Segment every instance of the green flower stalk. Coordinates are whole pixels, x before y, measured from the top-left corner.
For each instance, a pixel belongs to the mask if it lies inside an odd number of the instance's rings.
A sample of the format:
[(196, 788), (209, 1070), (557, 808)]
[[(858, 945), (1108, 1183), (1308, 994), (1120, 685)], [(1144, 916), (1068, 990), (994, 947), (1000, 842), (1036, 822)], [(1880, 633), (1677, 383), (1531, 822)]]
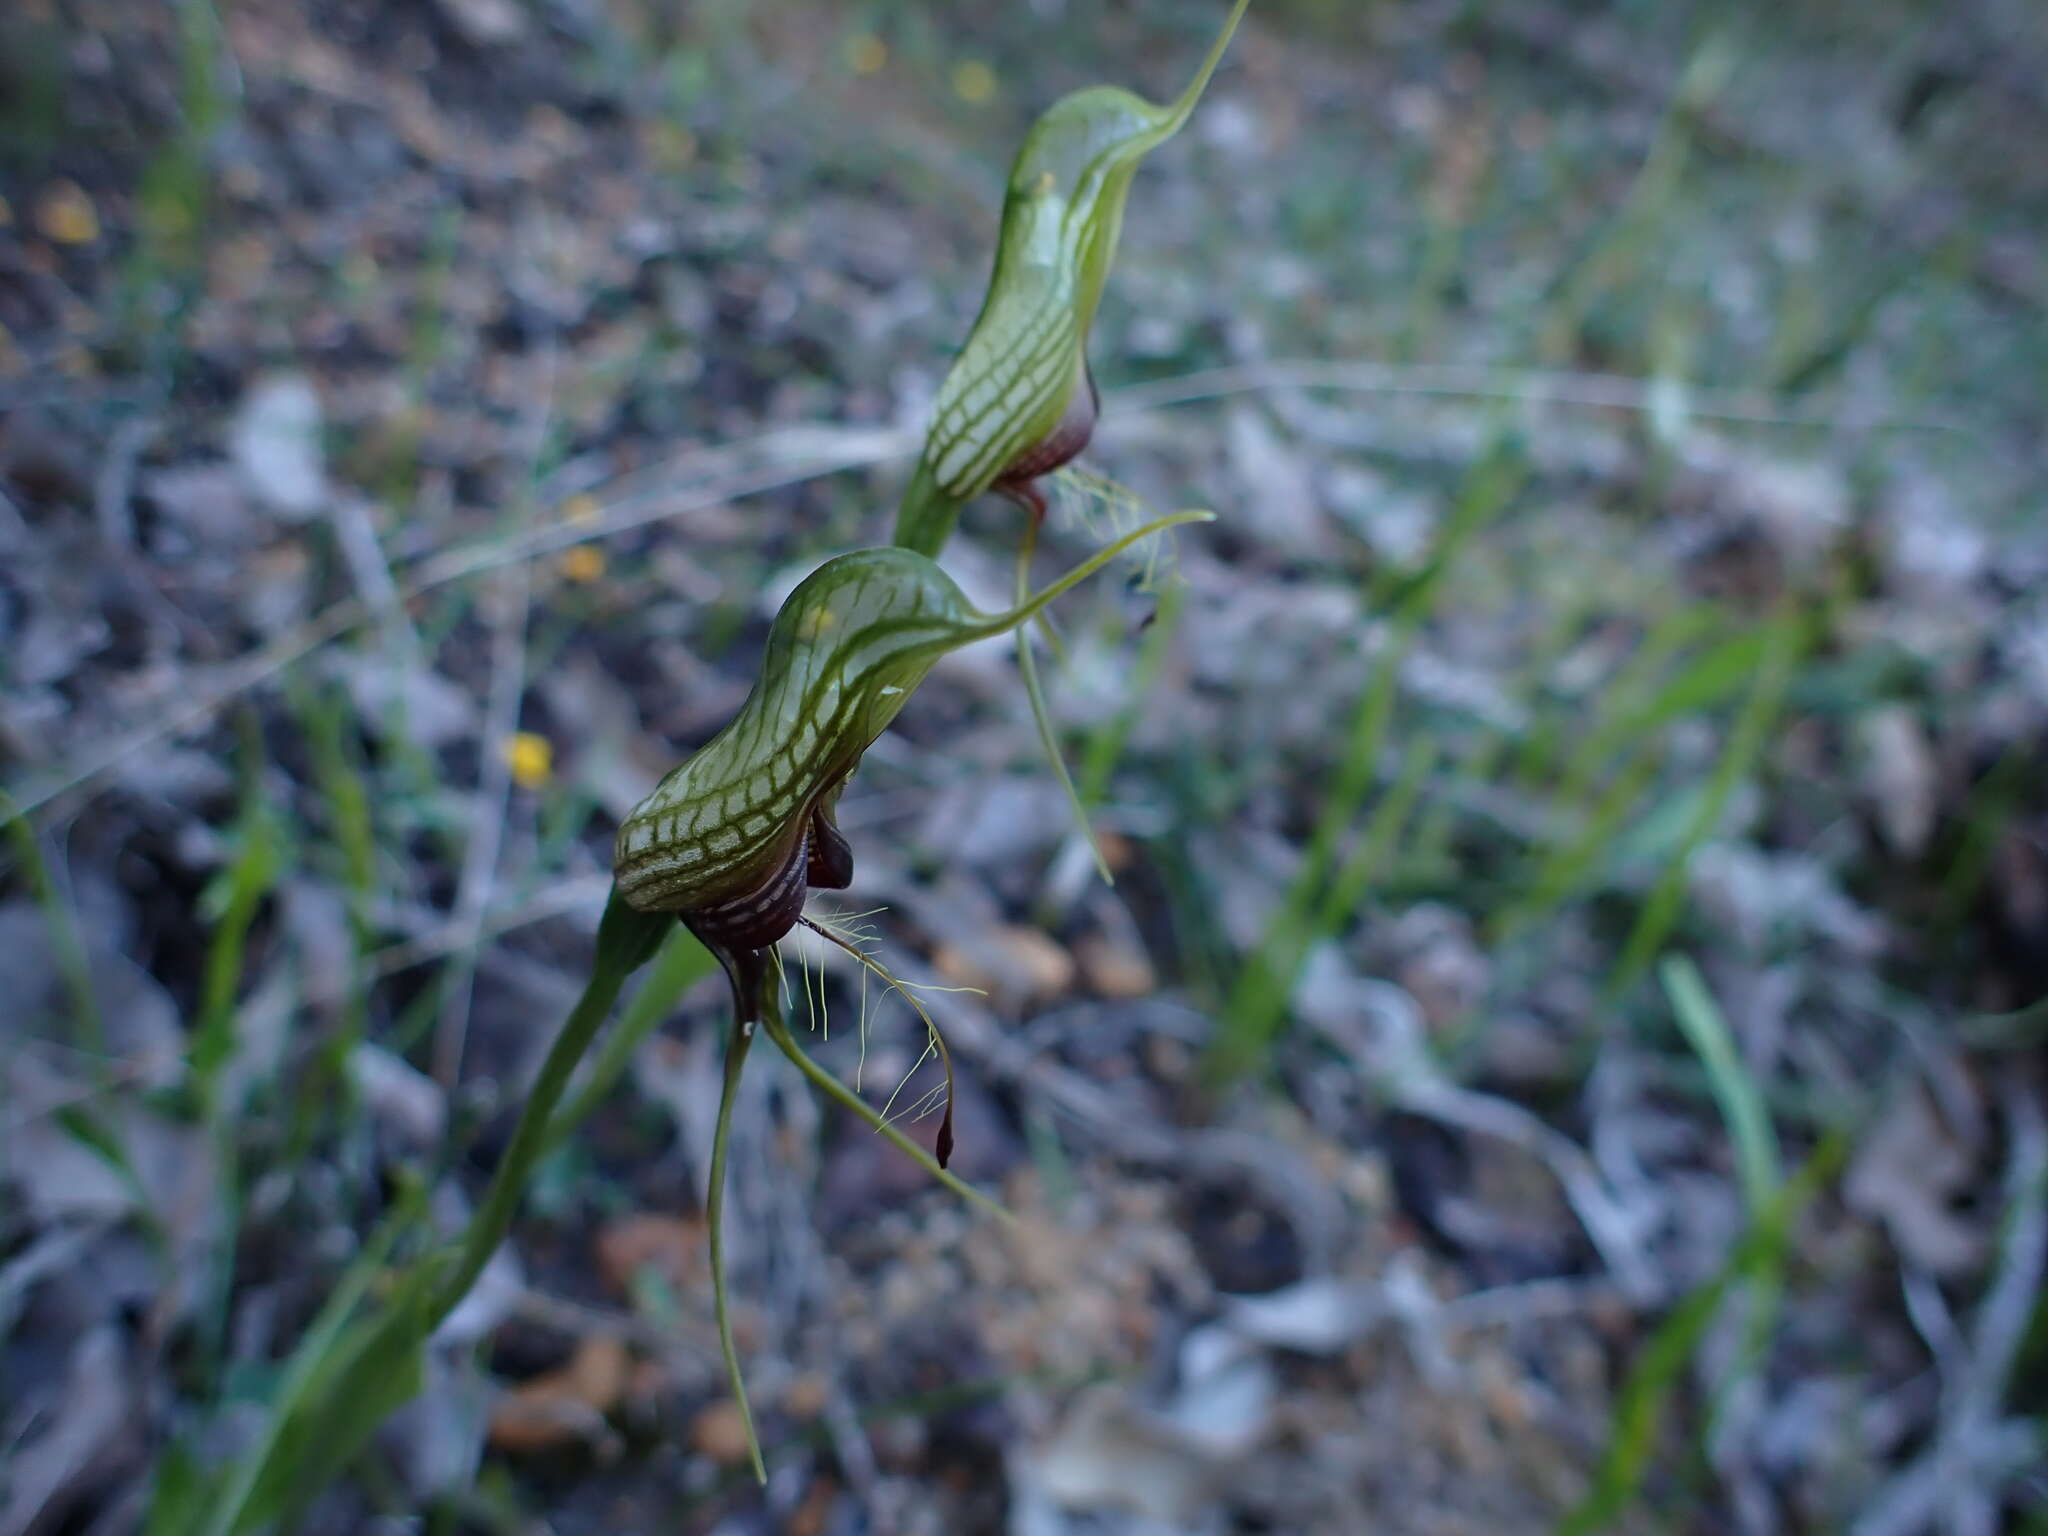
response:
[(1142, 157), (1179, 131), (1199, 99), (1249, 2), (1239, 0), (1187, 89), (1169, 105), (1157, 105), (1121, 88), (1102, 86), (1077, 91), (1052, 104), (1033, 126), (1011, 169), (988, 296), (958, 358), (941, 385), (923, 452), (899, 511), (893, 542), (932, 557), (942, 549), (964, 504), (991, 488), (1008, 492), (1042, 516), (1045, 504), (1034, 482), (1079, 454), (1092, 436), (1098, 401), (1086, 356), (1086, 340), (1114, 257), (1131, 180)]
[(862, 757), (944, 653), (1013, 630), (1142, 538), (1180, 523), (1208, 519), (1208, 513), (1182, 513), (1155, 521), (1107, 547), (1009, 611), (991, 614), (974, 608), (950, 577), (924, 555), (898, 547), (869, 548), (830, 560), (797, 586), (775, 617), (756, 684), (728, 726), (667, 776), (622, 823), (615, 842), (615, 898), (639, 914), (674, 914), (719, 961), (732, 987), (734, 1022), (712, 1154), (707, 1211), (721, 1345), (758, 1476), (765, 1473), (732, 1337), (723, 1266), (723, 1182), (734, 1098), (757, 1024), (812, 1081), (884, 1132), (947, 1183), (972, 1194), (943, 1170), (952, 1145), (951, 1061), (935, 1028), (931, 1036), (947, 1066), (948, 1088), (935, 1161), (801, 1052), (781, 1018), (772, 965), (774, 948), (799, 922), (810, 889), (843, 889), (853, 880), (853, 853), (832, 818), (838, 796)]
[[(163, 1536), (234, 1536), (290, 1516), (361, 1449), (382, 1419), (418, 1391), (430, 1338), (470, 1290), (502, 1241), (538, 1164), (569, 1133), (622, 1056), (607, 1047), (595, 1082), (571, 1096), (572, 1080), (626, 982), (684, 927), (721, 963), (732, 989), (734, 1015), (710, 1165), (707, 1209), (720, 1343), (757, 1476), (766, 1476), (733, 1340), (723, 1264), (724, 1180), (737, 1085), (756, 1032), (765, 1034), (817, 1089), (863, 1119), (955, 1192), (999, 1210), (944, 1168), (952, 1144), (950, 1059), (928, 1015), (924, 1020), (948, 1077), (935, 1158), (806, 1054), (783, 1018), (773, 970), (775, 947), (800, 921), (842, 946), (924, 1012), (910, 992), (828, 926), (807, 923), (802, 908), (810, 890), (844, 888), (853, 880), (853, 852), (833, 819), (838, 797), (863, 756), (944, 654), (978, 640), (1017, 631), (1136, 541), (1212, 514), (1188, 511), (1159, 519), (1114, 542), (1041, 590), (1029, 591), (1028, 570), (1043, 502), (1034, 481), (1078, 454), (1092, 432), (1097, 404), (1084, 346), (1116, 246), (1130, 180), (1140, 159), (1184, 124), (1247, 5), (1238, 0), (1207, 59), (1182, 95), (1166, 107), (1106, 86), (1060, 100), (1034, 126), (1013, 168), (990, 293), (964, 351), (941, 389), (934, 425), (898, 518), (894, 547), (864, 550), (827, 562), (796, 588), (776, 616), (755, 686), (727, 727), (668, 775), (619, 828), (613, 882), (587, 987), (548, 1053), (484, 1199), (458, 1241), (423, 1252), (391, 1278), (380, 1306), (357, 1314), (360, 1287), (338, 1293), (330, 1318), (308, 1335), (267, 1433), (209, 1498), (194, 1484), (151, 1519)], [(967, 500), (993, 487), (1031, 507), (1013, 608), (980, 612), (933, 562)], [(1026, 650), (1023, 680), (1061, 782), (1073, 796)]]

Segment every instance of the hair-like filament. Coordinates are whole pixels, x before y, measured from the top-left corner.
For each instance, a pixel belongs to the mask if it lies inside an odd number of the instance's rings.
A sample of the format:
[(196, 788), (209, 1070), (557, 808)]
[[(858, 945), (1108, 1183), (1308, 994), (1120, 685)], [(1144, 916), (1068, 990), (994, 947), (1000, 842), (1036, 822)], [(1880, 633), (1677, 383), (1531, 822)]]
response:
[[(936, 1049), (944, 1074), (944, 1111), (936, 1138), (935, 1150), (938, 1166), (943, 1169), (949, 1162), (954, 1143), (954, 1064), (942, 1033), (914, 990), (865, 953), (856, 942), (830, 927), (806, 915), (798, 918), (801, 925), (854, 957), (866, 973), (872, 972), (909, 1004), (925, 1025), (928, 1039), (927, 1049), (912, 1068), (911, 1073)], [(886, 1118), (889, 1109), (886, 1105), (882, 1114)]]

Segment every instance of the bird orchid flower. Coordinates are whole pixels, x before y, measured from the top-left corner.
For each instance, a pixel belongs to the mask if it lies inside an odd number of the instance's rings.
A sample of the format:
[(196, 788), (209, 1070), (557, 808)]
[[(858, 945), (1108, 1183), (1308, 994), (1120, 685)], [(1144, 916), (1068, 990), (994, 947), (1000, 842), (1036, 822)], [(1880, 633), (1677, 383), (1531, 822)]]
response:
[(1191, 115), (1249, 2), (1239, 0), (1188, 87), (1163, 106), (1115, 86), (1090, 87), (1064, 96), (1040, 115), (1011, 166), (994, 267), (982, 309), (938, 394), (925, 446), (898, 514), (894, 542), (931, 556), (941, 550), (966, 502), (992, 488), (1008, 491), (1041, 514), (1044, 506), (1034, 481), (1080, 454), (1092, 435), (1099, 403), (1086, 355), (1086, 341), (1115, 254), (1131, 181), (1142, 158), (1176, 133)]

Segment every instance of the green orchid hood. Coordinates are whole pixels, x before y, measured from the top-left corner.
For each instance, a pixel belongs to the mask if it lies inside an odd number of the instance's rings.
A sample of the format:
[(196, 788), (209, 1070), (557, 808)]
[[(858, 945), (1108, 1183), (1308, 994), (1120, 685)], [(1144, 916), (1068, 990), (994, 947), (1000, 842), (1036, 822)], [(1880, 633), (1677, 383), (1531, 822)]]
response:
[(1086, 339), (1114, 258), (1130, 184), (1141, 159), (1187, 122), (1249, 2), (1239, 0), (1199, 70), (1178, 99), (1160, 106), (1118, 87), (1100, 86), (1077, 91), (1054, 103), (1036, 122), (1012, 165), (989, 292), (961, 353), (941, 385), (925, 447), (898, 515), (894, 543), (928, 555), (936, 554), (950, 535), (962, 504), (992, 487), (1019, 488), (1071, 458), (1086, 444), (1095, 418), (1095, 394), (1086, 359)]

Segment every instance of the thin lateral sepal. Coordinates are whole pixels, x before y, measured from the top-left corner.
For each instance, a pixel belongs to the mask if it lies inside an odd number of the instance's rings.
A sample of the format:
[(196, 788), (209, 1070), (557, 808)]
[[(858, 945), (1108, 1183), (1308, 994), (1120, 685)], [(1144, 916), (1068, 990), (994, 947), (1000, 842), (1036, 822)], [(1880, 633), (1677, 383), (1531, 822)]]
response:
[(1169, 133), (1176, 132), (1188, 120), (1220, 62), (1249, 6), (1250, 0), (1237, 0), (1223, 27), (1196, 73), (1179, 97), (1169, 107)]
[[(904, 998), (925, 1025), (928, 1038), (927, 1052), (936, 1051), (943, 1070), (943, 1115), (936, 1139), (935, 1153), (938, 1166), (943, 1170), (949, 1166), (954, 1140), (956, 1078), (950, 1049), (929, 1012), (911, 989), (881, 966), (849, 939), (825, 925), (803, 916), (798, 921), (811, 932), (844, 951), (863, 967), (863, 975), (871, 973), (882, 978), (889, 988)], [(889, 1104), (881, 1112), (884, 1121), (888, 1119)]]
[(1014, 1222), (1017, 1218), (994, 1200), (939, 1165), (931, 1153), (884, 1118), (838, 1078), (807, 1055), (777, 1013), (764, 1011), (762, 1026), (769, 1038), (812, 1084), (839, 1105), (855, 1114), (951, 1191), (1004, 1222)]
[[(716, 1321), (724, 1366), (740, 1415), (754, 1475), (761, 1485), (767, 1482), (764, 1460), (739, 1361), (731, 1323), (724, 1257), (723, 1226), (725, 1172), (733, 1112), (744, 1063), (755, 1033), (751, 1025), (736, 1020), (727, 1048), (722, 1090), (712, 1145), (706, 1208)], [(780, 1021), (779, 1002), (771, 1001), (761, 1011), (764, 1017)]]
[(1102, 569), (1127, 549), (1145, 539), (1175, 526), (1216, 521), (1216, 513), (1208, 510), (1187, 510), (1163, 516), (1112, 542), (1005, 614), (993, 617), (979, 632), (984, 637), (1002, 633), (1033, 618), (1052, 602)]

